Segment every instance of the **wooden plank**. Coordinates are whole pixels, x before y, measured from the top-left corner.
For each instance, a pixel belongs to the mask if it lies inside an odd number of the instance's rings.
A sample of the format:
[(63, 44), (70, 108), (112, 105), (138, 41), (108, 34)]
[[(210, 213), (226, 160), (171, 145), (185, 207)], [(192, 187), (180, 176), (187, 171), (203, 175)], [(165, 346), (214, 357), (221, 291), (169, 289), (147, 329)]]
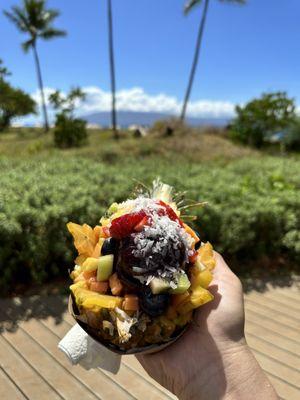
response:
[(247, 335), (247, 342), (251, 348), (257, 350), (262, 353), (273, 358), (277, 361), (293, 368), (300, 371), (300, 358), (295, 355), (291, 353), (281, 349), (275, 346), (271, 343), (264, 341), (263, 338), (257, 337), (249, 333)]
[(141, 375), (144, 379), (148, 380), (152, 385), (157, 386), (172, 399), (176, 400), (178, 398), (177, 397), (173, 395), (173, 394), (163, 387), (161, 386), (149, 376), (141, 365), (138, 361), (135, 356), (132, 355), (123, 357), (122, 362), (124, 364), (128, 367), (134, 370), (137, 374)]
[(291, 300), (285, 296), (279, 295), (278, 294), (274, 292), (269, 291), (262, 294), (263, 297), (276, 301), (280, 301), (280, 303), (284, 305), (290, 309), (299, 313), (300, 311), (300, 300), (296, 301), (295, 300)]
[[(135, 399), (135, 397), (116, 384), (99, 370), (93, 370), (87, 371), (80, 366), (72, 366), (64, 354), (58, 349), (57, 344), (61, 337), (53, 330), (58, 328), (63, 337), (71, 327), (63, 323), (56, 324), (54, 318), (49, 317), (40, 321), (32, 319), (21, 324), (22, 328), (41, 346), (48, 352), (50, 352), (52, 357), (73, 376), (79, 381), (92, 393), (100, 399), (109, 399), (113, 397), (123, 400), (128, 399)], [(22, 306), (26, 307), (26, 299), (22, 299)], [(13, 307), (11, 307), (11, 314), (13, 317)]]
[(300, 373), (297, 371), (281, 363), (276, 361), (254, 349), (252, 350), (255, 356), (261, 366), (265, 371), (274, 375), (282, 379), (288, 383), (299, 389), (300, 389)]
[(288, 384), (279, 378), (268, 373), (268, 377), (273, 386), (280, 397), (281, 398), (285, 400), (299, 400), (299, 390)]
[(266, 311), (266, 312), (270, 309), (281, 314), (285, 315), (290, 318), (297, 320), (295, 321), (300, 321), (300, 307), (299, 310), (293, 308), (282, 303), (281, 302), (279, 297), (275, 300), (256, 293), (252, 293), (246, 297), (246, 303), (250, 301), (252, 304), (252, 302), (257, 305), (263, 306), (263, 307)]
[(9, 378), (2, 368), (0, 368), (0, 398), (2, 399), (23, 400), (28, 400), (29, 398), (24, 395), (18, 388), (18, 387), (14, 385), (13, 381)]
[(299, 302), (299, 291), (296, 291), (288, 290), (280, 288), (281, 289), (276, 289), (276, 293), (277, 293), (290, 300), (295, 302)]
[(246, 301), (245, 305), (245, 309), (253, 311), (258, 314), (265, 318), (271, 319), (275, 321), (277, 324), (284, 325), (294, 330), (299, 332), (300, 330), (300, 320), (296, 320), (293, 318), (286, 315), (282, 314), (277, 311), (258, 303), (258, 304), (250, 301)]
[(288, 338), (296, 343), (300, 343), (299, 332), (295, 329), (293, 329), (279, 322), (279, 320), (273, 319), (263, 313), (257, 311), (257, 309), (253, 310), (246, 306), (246, 320), (254, 321), (255, 322), (263, 327), (267, 328), (271, 330), (276, 333), (276, 332), (283, 336)]
[(270, 330), (264, 326), (261, 326), (260, 323), (254, 322), (251, 317), (251, 320), (247, 317), (245, 326), (246, 336), (248, 332), (249, 333), (258, 337), (262, 338), (270, 343), (274, 343), (275, 344), (282, 349), (294, 354), (298, 357), (300, 357), (300, 343), (295, 342), (287, 337), (279, 335), (278, 332)]
[[(32, 339), (25, 332), (21, 326), (15, 333), (5, 332), (2, 333), (3, 337), (27, 359), (30, 365), (32, 365), (39, 370), (44, 379), (50, 383), (53, 388), (59, 393), (61, 397), (74, 400), (88, 399), (93, 400), (97, 399), (97, 397), (88, 392), (84, 386), (76, 379), (70, 375), (69, 371), (64, 368), (59, 364), (53, 361), (52, 357)], [(0, 315), (3, 319), (3, 314), (0, 310)]]
[[(171, 394), (154, 381), (150, 379), (146, 378), (146, 373), (140, 375), (133, 369), (122, 362), (120, 370), (116, 376), (104, 370), (103, 373), (116, 382), (122, 387), (126, 390), (133, 394), (136, 398), (144, 398), (145, 393), (147, 393), (147, 400), (153, 399), (169, 399)], [(69, 330), (73, 326), (75, 322), (73, 318), (69, 313), (65, 313), (63, 317), (66, 324)], [(46, 302), (51, 309), (55, 307), (56, 299), (53, 297)], [(133, 384), (137, 378), (138, 380), (138, 384), (134, 385)]]
[(30, 400), (47, 400), (50, 398), (54, 400), (62, 399), (40, 375), (39, 376), (38, 370), (34, 370), (27, 361), (22, 358), (22, 355), (18, 354), (10, 344), (6, 342), (4, 338), (0, 336), (0, 355), (1, 365), (15, 383)]

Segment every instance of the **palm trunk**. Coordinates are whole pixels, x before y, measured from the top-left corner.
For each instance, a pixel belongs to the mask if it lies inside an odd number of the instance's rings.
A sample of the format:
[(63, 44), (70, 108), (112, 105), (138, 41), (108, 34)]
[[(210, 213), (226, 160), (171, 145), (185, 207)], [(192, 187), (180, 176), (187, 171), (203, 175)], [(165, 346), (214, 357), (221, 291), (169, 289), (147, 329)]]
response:
[(183, 105), (180, 118), (181, 121), (184, 121), (186, 114), (187, 105), (189, 100), (192, 88), (196, 70), (199, 58), (203, 36), (204, 29), (206, 21), (209, 3), (210, 0), (205, 0), (204, 8), (199, 28), (196, 45), (192, 66), (187, 87)]
[(49, 125), (47, 112), (45, 98), (43, 86), (42, 76), (41, 71), (39, 59), (36, 47), (36, 43), (34, 43), (32, 47), (33, 47), (33, 51), (35, 60), (39, 86), (41, 95), (42, 106), (44, 119), (44, 126), (45, 132), (48, 132), (49, 130)]
[(109, 49), (110, 69), (111, 87), (112, 97), (111, 120), (112, 124), (112, 128), (115, 139), (118, 139), (119, 137), (117, 129), (116, 105), (116, 98), (115, 91), (116, 93), (115, 76), (114, 54), (113, 39), (113, 28), (112, 13), (112, 9), (111, 0), (107, 0), (108, 17), (109, 35)]

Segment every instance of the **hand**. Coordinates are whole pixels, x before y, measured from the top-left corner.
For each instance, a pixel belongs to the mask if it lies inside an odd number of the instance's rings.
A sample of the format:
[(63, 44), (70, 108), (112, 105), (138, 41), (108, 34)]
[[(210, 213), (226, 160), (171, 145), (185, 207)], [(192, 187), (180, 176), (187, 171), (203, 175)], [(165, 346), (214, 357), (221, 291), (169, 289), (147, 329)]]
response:
[(198, 309), (195, 313), (194, 320), (186, 333), (172, 345), (157, 353), (146, 355), (137, 355), (138, 359), (150, 376), (181, 399), (213, 400), (224, 399), (269, 399), (278, 399), (275, 392), (247, 346), (244, 334), (244, 315), (243, 292), (241, 282), (229, 268), (219, 254), (215, 253), (217, 263), (214, 272), (214, 279), (209, 289), (214, 295), (214, 300)]

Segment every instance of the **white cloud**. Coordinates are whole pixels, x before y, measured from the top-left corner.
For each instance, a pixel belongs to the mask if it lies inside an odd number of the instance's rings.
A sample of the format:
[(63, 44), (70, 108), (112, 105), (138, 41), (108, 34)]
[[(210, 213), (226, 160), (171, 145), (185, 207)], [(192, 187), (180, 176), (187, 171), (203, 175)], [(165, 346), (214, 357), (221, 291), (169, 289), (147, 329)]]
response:
[[(143, 88), (137, 87), (119, 90), (116, 94), (117, 102), (117, 110), (123, 111), (158, 112), (169, 114), (179, 115), (182, 104), (176, 97), (161, 93), (153, 95), (145, 92)], [(217, 118), (231, 118), (234, 114), (234, 103), (223, 101), (198, 100), (189, 102), (187, 110), (187, 115), (192, 117)], [(79, 115), (83, 115), (103, 111), (109, 111), (111, 106), (111, 94), (95, 86), (82, 87), (82, 89), (86, 94), (86, 100), (78, 105), (76, 112)], [(29, 117), (22, 119), (22, 123), (32, 123), (38, 118), (40, 121), (41, 116), (37, 117)], [(40, 94), (38, 90), (32, 94), (32, 98), (40, 105)], [(55, 90), (51, 88), (45, 88), (45, 96), (46, 98)], [(54, 114), (49, 106), (49, 114), (51, 120)]]

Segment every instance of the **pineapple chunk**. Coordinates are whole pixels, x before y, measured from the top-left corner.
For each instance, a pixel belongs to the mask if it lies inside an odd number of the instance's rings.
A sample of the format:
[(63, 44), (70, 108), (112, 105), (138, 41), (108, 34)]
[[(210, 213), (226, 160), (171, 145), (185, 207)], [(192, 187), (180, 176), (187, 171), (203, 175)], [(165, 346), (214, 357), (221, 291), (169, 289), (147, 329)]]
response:
[(204, 288), (206, 289), (209, 285), (211, 282), (213, 278), (213, 276), (209, 269), (206, 269), (202, 271), (198, 269), (196, 265), (195, 267), (192, 268), (191, 272), (191, 276), (190, 281), (191, 279), (191, 285), (192, 289), (194, 289), (199, 286)]
[(77, 305), (89, 310), (93, 310), (96, 311), (103, 308), (113, 309), (117, 307), (121, 307), (122, 303), (124, 299), (121, 297), (106, 295), (101, 294), (88, 290), (82, 286), (76, 286), (82, 282), (78, 282), (78, 284), (71, 285), (70, 288), (75, 296), (76, 301)]
[(198, 257), (197, 261), (198, 261), (210, 270), (214, 269), (216, 263), (213, 252), (213, 248), (211, 244), (208, 242), (207, 242), (199, 248), (198, 253)]
[(207, 290), (199, 286), (196, 289), (192, 290), (190, 297), (190, 302), (194, 307), (195, 308), (199, 307), (199, 306), (211, 301), (214, 299), (214, 296)]

